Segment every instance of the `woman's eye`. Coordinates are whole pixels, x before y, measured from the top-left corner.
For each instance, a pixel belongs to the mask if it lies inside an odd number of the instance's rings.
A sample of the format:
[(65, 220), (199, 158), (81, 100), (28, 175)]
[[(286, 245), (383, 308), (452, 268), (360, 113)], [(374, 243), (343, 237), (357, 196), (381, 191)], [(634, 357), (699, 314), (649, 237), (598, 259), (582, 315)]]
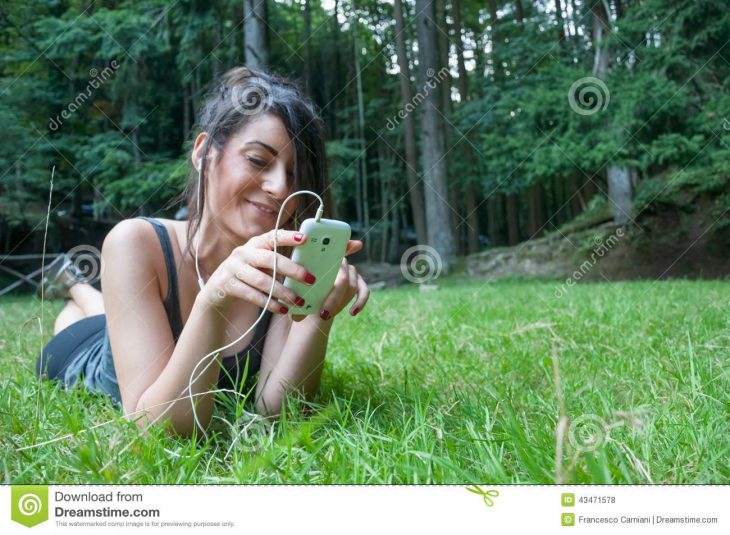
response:
[(265, 161), (258, 159), (250, 157), (247, 157), (248, 160), (255, 165), (259, 167), (265, 167), (266, 163)]

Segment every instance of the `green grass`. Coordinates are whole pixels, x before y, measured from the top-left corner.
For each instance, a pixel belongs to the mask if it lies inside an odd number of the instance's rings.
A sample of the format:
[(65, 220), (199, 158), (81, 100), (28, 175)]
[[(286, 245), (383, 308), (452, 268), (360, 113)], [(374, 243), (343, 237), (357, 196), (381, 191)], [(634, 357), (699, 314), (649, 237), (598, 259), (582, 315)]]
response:
[[(451, 278), (436, 292), (420, 292), (414, 287), (372, 293), (367, 308), (357, 317), (336, 317), (315, 413), (305, 418), (294, 404), (273, 428), (254, 427), (226, 453), (233, 442), (232, 428), (219, 419), (206, 442), (167, 436), (159, 428), (142, 437), (132, 423), (121, 420), (85, 433), (83, 429), (118, 416), (111, 401), (77, 387), (67, 392), (45, 380), (40, 386), (32, 367), (42, 342), (48, 339), (60, 301), (45, 303), (43, 340), (39, 337), (40, 302), (32, 297), (5, 297), (0, 304), (0, 469), (4, 483), (408, 483), (729, 483), (729, 419), (730, 283), (717, 281), (633, 282), (577, 285), (556, 299), (557, 283), (460, 281)], [(237, 407), (232, 397), (220, 395), (215, 415), (235, 421)], [(30, 450), (16, 449), (67, 434), (72, 437)], [(594, 432), (580, 422), (588, 418), (606, 423)], [(575, 427), (558, 425), (562, 412)]]

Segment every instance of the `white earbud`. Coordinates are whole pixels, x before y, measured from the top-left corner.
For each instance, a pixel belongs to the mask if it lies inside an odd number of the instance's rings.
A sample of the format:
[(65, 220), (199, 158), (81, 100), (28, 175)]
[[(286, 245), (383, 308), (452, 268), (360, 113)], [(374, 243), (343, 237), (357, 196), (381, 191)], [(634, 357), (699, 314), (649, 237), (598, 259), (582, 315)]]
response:
[(201, 171), (202, 159), (198, 159), (197, 164), (197, 171), (199, 172)]

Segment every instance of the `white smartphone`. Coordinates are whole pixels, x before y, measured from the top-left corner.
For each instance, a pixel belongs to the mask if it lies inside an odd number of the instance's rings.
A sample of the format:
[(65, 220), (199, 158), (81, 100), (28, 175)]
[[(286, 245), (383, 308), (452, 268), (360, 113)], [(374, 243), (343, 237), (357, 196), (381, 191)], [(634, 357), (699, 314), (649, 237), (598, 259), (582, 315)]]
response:
[(291, 315), (306, 315), (319, 313), (324, 300), (332, 289), (346, 251), (347, 245), (351, 235), (351, 228), (347, 223), (337, 220), (322, 218), (317, 222), (312, 218), (308, 218), (302, 224), (299, 231), (307, 236), (305, 243), (294, 247), (291, 259), (305, 268), (316, 277), (315, 284), (309, 285), (287, 276), (284, 281), (284, 286), (291, 289), (305, 300), (305, 304), (301, 307), (291, 306), (287, 303)]

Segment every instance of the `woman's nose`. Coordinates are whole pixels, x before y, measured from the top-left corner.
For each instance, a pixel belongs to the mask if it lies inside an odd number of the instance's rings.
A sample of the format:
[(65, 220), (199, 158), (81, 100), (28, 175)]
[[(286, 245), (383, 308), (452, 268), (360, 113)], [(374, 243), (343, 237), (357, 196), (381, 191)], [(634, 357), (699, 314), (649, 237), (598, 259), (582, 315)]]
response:
[(274, 198), (280, 202), (283, 200), (288, 190), (287, 175), (286, 171), (283, 169), (272, 169), (270, 173), (268, 173), (261, 188)]

